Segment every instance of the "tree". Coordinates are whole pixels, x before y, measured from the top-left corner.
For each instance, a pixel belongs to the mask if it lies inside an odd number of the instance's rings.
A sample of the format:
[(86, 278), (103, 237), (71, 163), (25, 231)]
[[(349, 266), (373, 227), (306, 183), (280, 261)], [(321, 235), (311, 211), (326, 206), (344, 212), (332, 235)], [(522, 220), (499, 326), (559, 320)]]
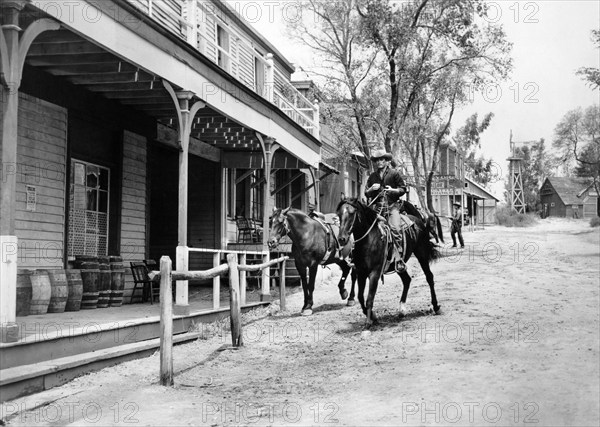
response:
[(598, 177), (600, 169), (600, 156), (597, 155), (600, 150), (600, 109), (598, 105), (592, 105), (584, 110), (579, 108), (567, 112), (555, 128), (555, 137), (553, 142), (553, 146), (558, 152), (558, 159), (568, 167), (573, 161), (577, 167), (578, 174), (588, 171), (593, 174), (588, 176)]
[(494, 115), (493, 113), (488, 113), (480, 123), (478, 120), (478, 114), (476, 113), (467, 119), (464, 125), (456, 131), (453, 140), (459, 150), (465, 154), (465, 164), (466, 168), (477, 182), (485, 186), (495, 177), (495, 171), (493, 167), (493, 160), (487, 159), (482, 155), (477, 156), (477, 152), (481, 147), (481, 135), (489, 126)]
[[(590, 87), (594, 90), (600, 88), (600, 69), (592, 67), (582, 67), (575, 73), (581, 76), (585, 80), (587, 80)], [(600, 49), (600, 30), (592, 30), (592, 41), (596, 46), (596, 48)]]
[[(438, 147), (447, 137), (456, 106), (466, 101), (466, 89), (480, 86), (496, 79), (505, 78), (511, 66), (509, 54), (511, 48), (501, 27), (485, 22), (487, 10), (484, 3), (477, 0), (412, 0), (400, 3), (386, 0), (346, 0), (332, 3), (310, 0), (301, 3), (319, 20), (306, 25), (304, 21), (291, 23), (293, 33), (322, 56), (321, 63), (315, 73), (325, 79), (325, 86), (337, 88), (337, 100), (343, 108), (337, 108), (352, 118), (358, 147), (368, 159), (374, 138), (379, 139), (384, 147), (396, 157), (402, 152), (406, 154), (412, 164), (417, 182), (417, 193), (423, 204), (431, 207), (431, 183), (436, 165)], [(426, 195), (422, 194), (421, 185), (426, 188)]]

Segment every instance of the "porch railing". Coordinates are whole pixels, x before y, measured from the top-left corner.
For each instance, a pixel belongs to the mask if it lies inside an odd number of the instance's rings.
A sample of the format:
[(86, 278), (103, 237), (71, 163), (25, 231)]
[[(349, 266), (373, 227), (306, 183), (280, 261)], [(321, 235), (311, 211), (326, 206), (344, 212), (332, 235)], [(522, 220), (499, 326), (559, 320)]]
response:
[[(190, 253), (206, 253), (213, 254), (213, 269), (220, 266), (223, 255), (227, 256), (231, 254), (237, 256), (239, 265), (243, 267), (240, 270), (240, 299), (242, 304), (246, 304), (246, 298), (247, 270), (242, 269), (247, 265), (247, 255), (261, 256), (263, 263), (269, 262), (270, 254), (268, 251), (243, 251), (201, 248), (192, 248), (185, 246), (178, 246), (176, 249), (176, 264), (178, 270), (188, 270)], [(177, 281), (177, 288), (176, 303), (183, 306), (188, 305), (188, 281)], [(220, 309), (220, 296), (221, 276), (216, 276), (212, 278), (213, 284), (213, 309)], [(270, 293), (270, 273), (269, 269), (263, 269), (261, 273), (261, 294), (266, 295)]]
[[(258, 55), (252, 42), (246, 39), (242, 33), (226, 25), (216, 4), (207, 0), (126, 0), (131, 4), (168, 30), (192, 46), (237, 79), (237, 80), (269, 101), (315, 137), (319, 139), (319, 104), (313, 103), (300, 93), (282, 73), (274, 67), (273, 54), (269, 53), (263, 57)], [(225, 25), (219, 26), (222, 21)], [(222, 35), (218, 34), (220, 28)]]

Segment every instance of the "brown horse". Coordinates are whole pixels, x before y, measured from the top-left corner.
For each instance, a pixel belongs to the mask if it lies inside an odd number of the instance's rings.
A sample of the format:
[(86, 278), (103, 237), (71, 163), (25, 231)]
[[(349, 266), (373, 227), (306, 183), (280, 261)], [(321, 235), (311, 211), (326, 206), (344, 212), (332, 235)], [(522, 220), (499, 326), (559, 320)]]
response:
[[(338, 237), (340, 244), (346, 244), (353, 233), (354, 243), (353, 258), (358, 280), (358, 298), (364, 313), (367, 317), (367, 325), (370, 326), (376, 319), (373, 310), (373, 304), (379, 280), (382, 274), (394, 271), (393, 262), (388, 262), (388, 255), (393, 251), (390, 233), (385, 232), (387, 225), (386, 221), (373, 210), (357, 199), (351, 198), (340, 201), (336, 211), (340, 219), (340, 229)], [(434, 287), (434, 278), (429, 266), (430, 262), (440, 257), (435, 244), (429, 240), (429, 229), (418, 216), (407, 215), (414, 223), (405, 233), (406, 245), (405, 243), (404, 262), (408, 260), (413, 253), (417, 258), (429, 284), (433, 309), (438, 314), (441, 308), (437, 300)], [(403, 284), (403, 289), (400, 306), (400, 316), (404, 316), (406, 312), (405, 304), (411, 280), (410, 274), (405, 270), (400, 274)], [(369, 291), (366, 304), (364, 300), (364, 292), (367, 276), (369, 280)]]
[[(304, 303), (301, 315), (312, 315), (313, 296), (316, 274), (319, 265), (336, 264), (342, 269), (342, 276), (338, 284), (339, 291), (342, 299), (348, 298), (348, 293), (345, 289), (344, 283), (351, 268), (346, 260), (351, 251), (352, 242), (348, 241), (340, 247), (337, 242), (338, 226), (324, 223), (312, 218), (302, 211), (293, 208), (275, 209), (271, 218), (268, 245), (271, 250), (279, 244), (280, 239), (286, 235), (290, 237), (292, 244), (292, 255), (294, 259), (296, 268), (300, 276), (304, 295)], [(352, 275), (354, 284), (355, 275), (353, 270)]]

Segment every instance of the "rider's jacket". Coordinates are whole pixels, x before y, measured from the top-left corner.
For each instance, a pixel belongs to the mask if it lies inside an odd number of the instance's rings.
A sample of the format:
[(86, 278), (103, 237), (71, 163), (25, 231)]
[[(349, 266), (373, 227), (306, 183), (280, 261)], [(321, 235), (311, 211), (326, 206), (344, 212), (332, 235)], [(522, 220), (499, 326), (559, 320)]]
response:
[(369, 203), (376, 198), (383, 190), (387, 185), (395, 189), (401, 189), (400, 194), (394, 194), (386, 193), (387, 200), (382, 200), (377, 202), (387, 202), (388, 206), (399, 201), (401, 196), (406, 193), (406, 185), (398, 170), (387, 167), (383, 174), (383, 177), (380, 177), (379, 171), (372, 172), (367, 181), (366, 188), (370, 188), (373, 184), (378, 183), (381, 185), (379, 190), (368, 191), (365, 193), (369, 199)]

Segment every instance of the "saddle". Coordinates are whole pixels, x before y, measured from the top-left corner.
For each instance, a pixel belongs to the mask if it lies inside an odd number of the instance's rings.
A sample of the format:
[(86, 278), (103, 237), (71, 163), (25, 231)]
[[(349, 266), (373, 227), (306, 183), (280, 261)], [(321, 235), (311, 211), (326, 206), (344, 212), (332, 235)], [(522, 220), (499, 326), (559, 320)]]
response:
[[(339, 258), (349, 261), (354, 243), (354, 239), (351, 235), (349, 241), (345, 246), (341, 247), (337, 237), (339, 229), (339, 220), (336, 214), (326, 214), (316, 211), (310, 211), (309, 217), (317, 221), (323, 228), (326, 233), (328, 240), (327, 250), (320, 265), (324, 265), (330, 257), (332, 253), (339, 252)], [(334, 240), (333, 248), (329, 243), (332, 236)]]
[[(414, 241), (416, 239), (415, 228), (415, 223), (406, 215), (400, 213), (401, 224), (398, 237), (401, 241), (397, 242), (393, 232), (389, 224), (385, 218), (380, 216), (378, 223), (379, 230), (382, 236), (387, 239), (387, 245), (384, 257), (385, 259), (382, 273), (387, 274), (395, 272), (395, 266), (397, 262), (404, 262), (403, 258), (406, 251), (406, 245), (407, 237), (409, 234)], [(397, 247), (397, 243), (402, 247)]]

